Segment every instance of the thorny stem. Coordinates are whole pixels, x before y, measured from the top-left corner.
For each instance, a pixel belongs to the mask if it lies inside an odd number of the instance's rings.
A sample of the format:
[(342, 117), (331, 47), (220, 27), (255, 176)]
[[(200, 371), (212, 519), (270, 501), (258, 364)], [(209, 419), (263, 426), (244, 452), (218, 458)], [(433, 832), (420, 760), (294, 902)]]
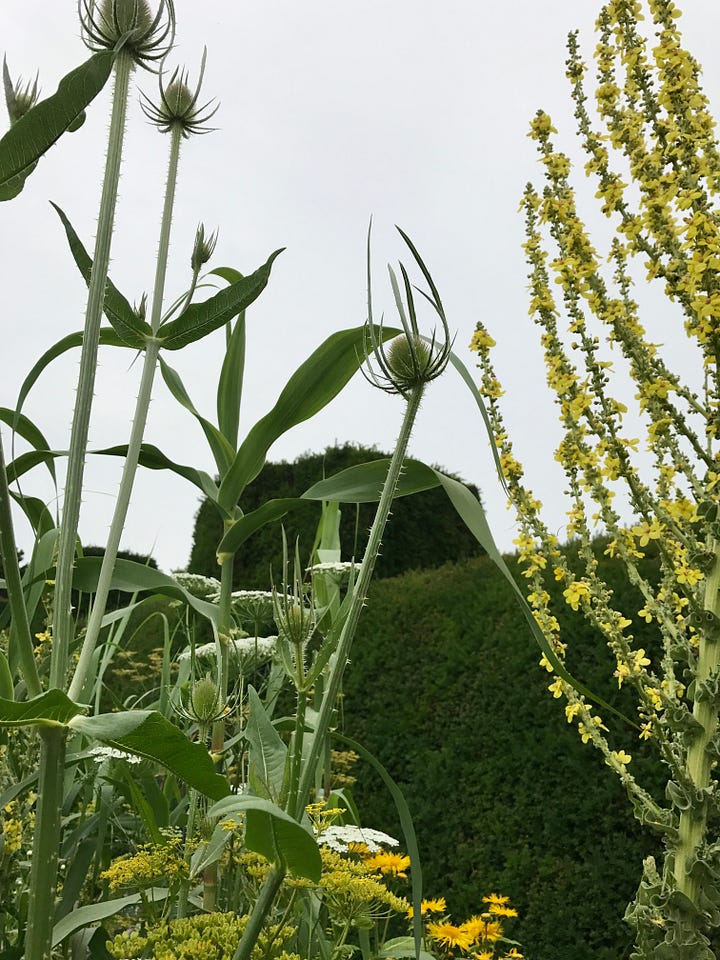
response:
[[(131, 433), (114, 511), (93, 604), (80, 656), (69, 690), (70, 699), (77, 699), (81, 697), (86, 679), (89, 675), (93, 657), (101, 629), (119, 546), (127, 515), (148, 415), (160, 346), (159, 340), (148, 339), (145, 348), (144, 362)], [(152, 308), (151, 325), (155, 333), (161, 318), (173, 208), (176, 189), (181, 129), (178, 125), (172, 130), (170, 153), (156, 269)]]
[(71, 590), (88, 434), (97, 363), (97, 355), (114, 220), (122, 153), (130, 77), (133, 65), (132, 55), (122, 49), (116, 59), (114, 92), (108, 146), (96, 241), (88, 294), (77, 391), (71, 434), (63, 508), (59, 537), (54, 610), (53, 641), (50, 670), (50, 687), (64, 688), (70, 646), (73, 636)]

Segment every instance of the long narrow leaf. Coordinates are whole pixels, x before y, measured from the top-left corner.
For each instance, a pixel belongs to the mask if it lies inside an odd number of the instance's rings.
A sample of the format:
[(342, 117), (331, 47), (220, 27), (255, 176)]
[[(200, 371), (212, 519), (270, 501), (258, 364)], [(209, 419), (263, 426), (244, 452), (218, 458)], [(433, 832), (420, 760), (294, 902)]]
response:
[[(152, 336), (152, 331), (148, 323), (138, 317), (127, 300), (107, 277), (103, 310), (119, 338), (129, 347), (136, 349), (143, 349), (147, 337)], [(73, 257), (84, 280), (89, 286), (92, 268), (92, 260), (66, 216), (59, 206), (52, 203), (64, 227)]]
[(303, 502), (300, 498), (281, 498), (267, 501), (259, 508), (246, 514), (229, 528), (225, 534), (218, 548), (218, 558), (223, 554), (235, 554), (240, 546), (259, 529), (268, 523), (276, 521), (286, 515), (289, 510)]
[[(239, 449), (229, 473), (223, 478), (220, 488), (220, 504), (230, 511), (236, 504), (247, 484), (255, 478), (263, 467), (269, 447), (282, 435), (294, 426), (310, 418), (334, 399), (360, 367), (364, 359), (365, 327), (361, 326), (340, 331), (327, 338), (294, 373), (286, 385), (272, 410), (254, 425)], [(377, 327), (376, 338), (385, 340), (398, 335), (397, 329)]]
[(54, 925), (52, 936), (52, 946), (56, 947), (72, 933), (81, 928), (101, 921), (117, 914), (126, 908), (142, 902), (155, 902), (166, 899), (170, 893), (169, 889), (161, 888), (151, 888), (140, 893), (79, 907)]
[(246, 341), (246, 319), (244, 309), (240, 313), (229, 337), (217, 389), (217, 412), (219, 429), (235, 450), (238, 442), (239, 424), (244, 374)]
[(178, 373), (172, 368), (160, 356), (159, 360), (161, 372), (164, 380), (173, 397), (189, 412), (193, 415), (201, 427), (207, 439), (220, 474), (224, 474), (229, 468), (235, 453), (235, 448), (210, 421), (205, 418), (196, 410)]
[(40, 102), (16, 122), (0, 140), (0, 187), (18, 176), (22, 176), (59, 138), (73, 123), (100, 91), (108, 80), (113, 66), (115, 55), (113, 51), (104, 51), (94, 55), (62, 79), (55, 94)]
[(260, 294), (267, 284), (273, 262), (284, 248), (280, 248), (272, 254), (263, 266), (250, 275), (241, 279), (202, 303), (192, 304), (177, 318), (161, 325), (158, 331), (164, 349), (177, 350), (204, 337), (225, 324), (253, 302)]
[[(15, 432), (33, 446), (37, 450), (47, 450), (49, 445), (42, 432), (29, 418), (17, 411), (4, 407), (0, 407), (0, 420), (11, 426)], [(48, 468), (54, 481), (56, 480), (54, 466), (51, 460), (48, 464)]]
[[(217, 506), (218, 496), (218, 487), (209, 475), (203, 471), (173, 461), (152, 444), (143, 443), (140, 450), (139, 461), (140, 465), (148, 469), (157, 470), (169, 470), (189, 481), (201, 490), (209, 500)], [(90, 452), (99, 455), (116, 456), (123, 457), (127, 456), (127, 445), (119, 445)]]

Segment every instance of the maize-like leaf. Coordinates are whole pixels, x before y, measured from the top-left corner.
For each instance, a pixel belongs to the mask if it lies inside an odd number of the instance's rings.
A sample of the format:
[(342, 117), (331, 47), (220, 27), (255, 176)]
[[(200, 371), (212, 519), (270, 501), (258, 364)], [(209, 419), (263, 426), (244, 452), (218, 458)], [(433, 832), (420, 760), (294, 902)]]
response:
[[(36, 451), (46, 451), (49, 445), (43, 434), (29, 418), (17, 411), (4, 407), (0, 407), (0, 420), (11, 426), (14, 431), (34, 447)], [(53, 460), (45, 460), (53, 481), (56, 480)], [(12, 482), (9, 470), (8, 471), (8, 482)]]
[[(350, 467), (330, 477), (317, 482), (302, 495), (302, 499), (352, 503), (378, 502), (391, 460), (383, 458)], [(403, 463), (403, 469), (394, 493), (394, 497), (402, 497), (437, 487), (438, 480), (433, 471), (419, 461), (408, 458)]]
[(284, 247), (274, 252), (262, 267), (203, 302), (190, 305), (180, 316), (161, 325), (158, 331), (164, 349), (177, 350), (206, 336), (222, 326), (253, 302), (260, 294), (267, 284), (273, 262)]
[(171, 894), (167, 888), (151, 888), (139, 893), (87, 905), (75, 909), (61, 920), (54, 925), (52, 935), (52, 946), (56, 947), (75, 931), (116, 915), (128, 907), (141, 903), (154, 903), (165, 899)]
[(24, 701), (18, 701), (6, 699), (0, 699), (0, 727), (9, 727), (33, 725), (42, 726), (65, 726), (85, 709), (71, 701), (64, 692), (58, 689), (51, 689), (37, 697)]
[(294, 875), (306, 878), (317, 884), (320, 880), (322, 865), (318, 844), (313, 835), (278, 806), (267, 799), (250, 796), (229, 797), (213, 805), (208, 812), (208, 816), (226, 818), (241, 812), (245, 817), (245, 828), (244, 843), (247, 848), (264, 856), (270, 863), (283, 865)]
[(97, 740), (110, 746), (159, 763), (194, 788), (213, 800), (219, 800), (231, 793), (226, 779), (215, 772), (213, 761), (204, 745), (190, 741), (182, 731), (157, 711), (132, 710), (124, 712), (101, 714), (93, 717), (75, 716), (68, 724), (71, 729), (93, 740)]
[(113, 51), (104, 51), (94, 55), (62, 79), (55, 94), (38, 103), (14, 124), (0, 140), (0, 187), (10, 185), (15, 178), (27, 176), (31, 168), (37, 161), (75, 122), (79, 116), (100, 91), (108, 80), (114, 63), (115, 55)]
[[(116, 559), (110, 589), (130, 593), (149, 591), (182, 600), (217, 627), (218, 617), (218, 606), (194, 597), (169, 576), (149, 566), (129, 560)], [(94, 593), (96, 588), (102, 562), (100, 557), (85, 557), (77, 561), (74, 568), (73, 583), (74, 588), (87, 593)]]
[(302, 503), (300, 498), (280, 498), (267, 501), (260, 507), (246, 514), (232, 525), (225, 534), (218, 548), (218, 557), (220, 563), (222, 555), (230, 555), (236, 553), (240, 546), (259, 529), (268, 523), (276, 521), (285, 516), (290, 509)]
[(246, 329), (245, 311), (243, 309), (238, 317), (228, 339), (217, 390), (217, 404), (218, 424), (221, 432), (232, 446), (233, 452), (237, 447), (245, 361)]
[(178, 373), (172, 368), (160, 357), (159, 360), (161, 372), (164, 380), (173, 397), (187, 410), (195, 417), (204, 432), (217, 466), (218, 471), (221, 475), (228, 470), (235, 454), (235, 449), (216, 427), (196, 410)]
[[(103, 310), (116, 333), (126, 346), (139, 350), (143, 349), (147, 337), (152, 336), (152, 331), (148, 323), (137, 315), (127, 300), (107, 277)], [(52, 203), (65, 229), (72, 255), (85, 282), (89, 285), (93, 262), (63, 211), (56, 204)]]
[[(366, 338), (365, 326), (339, 331), (327, 338), (294, 373), (282, 391), (273, 409), (254, 425), (240, 447), (229, 472), (223, 479), (220, 486), (220, 505), (230, 511), (238, 501), (245, 487), (258, 475), (264, 464), (268, 450), (277, 439), (294, 426), (312, 417), (335, 398), (363, 363)], [(398, 335), (398, 329), (376, 327), (377, 339), (386, 340)]]
[[(78, 331), (64, 337), (43, 353), (24, 380), (18, 396), (17, 407), (17, 413), (21, 410), (27, 396), (42, 372), (52, 361), (69, 350), (81, 346), (83, 338), (83, 331)], [(112, 328), (100, 328), (100, 344), (114, 346), (127, 347), (128, 345), (121, 340)]]
[[(144, 442), (141, 447), (139, 458), (139, 464), (147, 469), (158, 470), (170, 470), (192, 483), (202, 491), (207, 498), (217, 506), (218, 494), (218, 487), (209, 475), (203, 471), (172, 461), (155, 446)], [(126, 457), (127, 453), (127, 445), (118, 445), (112, 447), (90, 452), (101, 455)]]

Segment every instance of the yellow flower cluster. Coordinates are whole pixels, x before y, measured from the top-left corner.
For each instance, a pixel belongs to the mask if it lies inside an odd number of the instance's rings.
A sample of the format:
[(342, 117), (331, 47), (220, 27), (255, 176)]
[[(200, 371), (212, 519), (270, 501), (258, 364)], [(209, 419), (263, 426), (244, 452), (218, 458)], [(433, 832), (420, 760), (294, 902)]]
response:
[[(523, 960), (523, 955), (514, 947), (498, 952), (501, 943), (505, 942), (502, 920), (517, 917), (517, 911), (509, 905), (509, 897), (493, 893), (483, 898), (483, 902), (487, 905), (484, 911), (459, 924), (453, 923), (447, 914), (442, 920), (428, 922), (425, 929), (428, 938), (436, 948), (442, 951), (444, 956), (449, 956), (455, 950), (459, 950), (463, 955), (468, 953), (473, 960), (498, 960), (508, 958)], [(445, 901), (442, 897), (440, 901), (424, 901), (423, 904), (432, 904), (433, 908), (422, 912), (439, 912), (445, 908)]]
[(134, 855), (124, 855), (118, 858), (100, 875), (100, 879), (106, 882), (111, 890), (122, 888), (140, 890), (159, 884), (175, 886), (188, 877), (188, 867), (183, 854), (183, 842), (181, 836), (169, 836), (164, 844), (143, 844)]

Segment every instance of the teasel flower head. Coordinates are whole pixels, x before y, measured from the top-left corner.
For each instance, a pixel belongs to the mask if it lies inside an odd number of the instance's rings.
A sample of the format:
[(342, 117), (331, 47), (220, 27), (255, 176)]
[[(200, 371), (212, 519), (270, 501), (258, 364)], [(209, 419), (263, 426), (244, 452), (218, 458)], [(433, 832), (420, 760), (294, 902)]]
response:
[(153, 65), (164, 58), (173, 44), (175, 32), (175, 14), (173, 0), (159, 0), (157, 13), (153, 16), (147, 0), (78, 0), (78, 10), (84, 43), (94, 52), (121, 49), (130, 53), (136, 64), (154, 73)]
[(305, 647), (313, 635), (317, 626), (317, 620), (311, 587), (309, 596), (303, 581), (303, 568), (300, 562), (298, 547), (296, 543), (292, 576), (289, 572), (288, 551), (284, 527), (282, 531), (283, 547), (283, 582), (281, 591), (273, 587), (273, 597), (274, 619), (277, 627), (280, 643), (286, 642), (296, 647)]
[(11, 126), (29, 111), (37, 102), (39, 94), (37, 74), (34, 81), (23, 86), (23, 81), (21, 76), (13, 85), (5, 57), (3, 63), (3, 81), (6, 104)]
[(201, 269), (211, 258), (213, 254), (217, 240), (218, 234), (216, 230), (206, 238), (204, 224), (200, 223), (197, 229), (191, 259), (191, 267), (194, 273), (199, 273)]
[[(398, 227), (399, 231), (428, 283), (430, 294), (411, 284), (404, 264), (399, 264), (405, 296), (404, 300), (395, 271), (388, 265), (392, 290), (404, 333), (392, 340), (386, 349), (384, 342), (382, 317), (377, 330), (373, 320), (370, 266), (370, 229), (368, 233), (367, 275), (368, 295), (368, 318), (365, 329), (365, 367), (361, 370), (369, 382), (388, 393), (400, 395), (407, 399), (412, 392), (440, 376), (446, 368), (451, 353), (453, 341), (439, 294), (430, 274), (409, 237)], [(441, 322), (441, 335), (435, 329), (428, 340), (419, 333), (413, 289), (422, 295), (433, 307)]]
[(161, 68), (159, 72), (159, 101), (155, 103), (143, 93), (141, 102), (141, 106), (147, 118), (156, 125), (161, 132), (167, 133), (179, 127), (184, 138), (188, 138), (194, 134), (205, 134), (214, 130), (206, 124), (216, 113), (219, 105), (212, 106), (212, 100), (200, 105), (198, 104), (206, 64), (206, 49), (202, 57), (198, 82), (193, 93), (187, 84), (189, 76), (187, 70), (176, 68), (166, 83)]

